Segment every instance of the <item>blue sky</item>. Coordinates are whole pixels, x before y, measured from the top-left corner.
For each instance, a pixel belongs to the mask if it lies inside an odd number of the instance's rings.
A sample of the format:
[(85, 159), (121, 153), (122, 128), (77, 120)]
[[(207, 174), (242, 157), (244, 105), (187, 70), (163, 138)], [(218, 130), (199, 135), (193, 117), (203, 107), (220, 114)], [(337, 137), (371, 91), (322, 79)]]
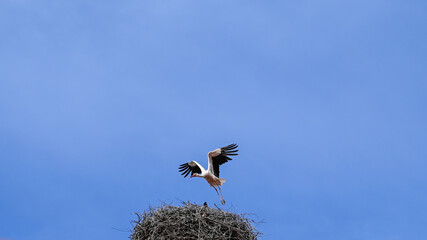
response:
[(237, 212), (254, 213), (266, 222), (258, 227), (267, 239), (353, 239), (426, 240), (427, 196), (426, 177), (427, 91), (427, 5), (425, 1), (239, 1), (57, 1), (4, 0), (0, 4), (0, 208), (0, 239), (16, 240), (77, 239), (127, 239), (135, 213), (164, 202), (177, 204), (181, 201), (220, 203), (215, 191), (200, 179), (184, 179), (177, 171), (178, 165), (194, 159), (207, 167), (207, 151), (232, 143), (239, 143), (240, 155), (221, 167), (221, 176), (227, 179), (223, 192), (229, 208)]

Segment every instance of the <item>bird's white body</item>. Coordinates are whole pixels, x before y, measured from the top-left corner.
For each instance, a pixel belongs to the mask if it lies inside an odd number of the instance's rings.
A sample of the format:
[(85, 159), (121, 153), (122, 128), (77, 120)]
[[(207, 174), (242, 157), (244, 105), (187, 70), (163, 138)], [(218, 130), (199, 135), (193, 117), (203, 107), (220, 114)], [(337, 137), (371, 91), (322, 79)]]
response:
[(201, 177), (205, 179), (210, 185), (212, 187), (219, 186), (223, 185), (226, 181), (225, 179), (216, 177), (213, 173), (210, 172), (205, 170), (204, 173), (202, 168), (202, 170), (202, 174), (193, 176), (196, 177)]
[(210, 185), (212, 187), (219, 186), (223, 185), (226, 181), (225, 179), (221, 178), (218, 177), (214, 175), (213, 170), (212, 157), (215, 157), (221, 154), (221, 149), (217, 149), (214, 151), (209, 152), (208, 157), (209, 161), (208, 162), (208, 170), (204, 169), (198, 162), (194, 161), (198, 166), (201, 169), (202, 173), (197, 175), (194, 175), (194, 177), (201, 177), (205, 179)]

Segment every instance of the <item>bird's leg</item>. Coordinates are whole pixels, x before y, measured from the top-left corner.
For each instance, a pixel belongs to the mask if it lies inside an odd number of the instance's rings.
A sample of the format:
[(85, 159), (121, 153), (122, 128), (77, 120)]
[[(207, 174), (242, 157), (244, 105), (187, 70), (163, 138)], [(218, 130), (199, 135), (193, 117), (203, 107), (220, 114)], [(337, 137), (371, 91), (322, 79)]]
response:
[(213, 186), (212, 186), (216, 191), (219, 197), (220, 197), (220, 195), (217, 189)]
[(219, 189), (221, 194), (222, 200), (220, 201), (224, 204), (225, 204), (225, 200), (222, 194), (222, 192), (220, 186), (218, 186)]
[(218, 191), (215, 187), (216, 186), (212, 186), (216, 191), (218, 195), (220, 198), (221, 203), (223, 203), (223, 201)]

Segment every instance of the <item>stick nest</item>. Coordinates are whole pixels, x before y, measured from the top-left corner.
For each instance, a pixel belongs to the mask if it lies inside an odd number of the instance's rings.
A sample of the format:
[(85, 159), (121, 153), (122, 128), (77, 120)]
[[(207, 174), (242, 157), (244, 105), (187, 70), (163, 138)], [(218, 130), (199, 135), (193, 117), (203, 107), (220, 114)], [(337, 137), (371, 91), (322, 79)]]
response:
[(206, 205), (200, 205), (188, 203), (178, 207), (169, 205), (164, 205), (156, 209), (152, 208), (142, 213), (136, 213), (138, 220), (134, 221), (135, 225), (134, 229), (130, 237), (133, 240), (155, 240), (178, 239), (202, 239), (207, 240), (212, 239), (219, 240), (223, 239), (248, 240), (256, 239), (260, 234), (252, 225), (254, 221), (245, 217), (245, 214), (237, 214), (222, 210), (218, 208), (216, 209), (211, 208)]

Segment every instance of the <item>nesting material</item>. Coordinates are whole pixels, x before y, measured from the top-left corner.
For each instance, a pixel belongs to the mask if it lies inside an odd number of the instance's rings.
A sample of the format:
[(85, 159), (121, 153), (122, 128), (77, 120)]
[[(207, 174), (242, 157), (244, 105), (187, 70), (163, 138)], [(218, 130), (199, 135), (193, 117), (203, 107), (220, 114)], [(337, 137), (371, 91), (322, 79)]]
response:
[(218, 209), (211, 208), (206, 205), (200, 205), (188, 203), (179, 207), (168, 205), (164, 205), (156, 209), (152, 208), (145, 212), (141, 213), (137, 213), (138, 219), (135, 223), (134, 229), (130, 237), (133, 240), (155, 240), (178, 239), (187, 239), (222, 240), (220, 239), (251, 240), (256, 239), (260, 234), (252, 225), (254, 221), (245, 217), (243, 214), (237, 214)]

